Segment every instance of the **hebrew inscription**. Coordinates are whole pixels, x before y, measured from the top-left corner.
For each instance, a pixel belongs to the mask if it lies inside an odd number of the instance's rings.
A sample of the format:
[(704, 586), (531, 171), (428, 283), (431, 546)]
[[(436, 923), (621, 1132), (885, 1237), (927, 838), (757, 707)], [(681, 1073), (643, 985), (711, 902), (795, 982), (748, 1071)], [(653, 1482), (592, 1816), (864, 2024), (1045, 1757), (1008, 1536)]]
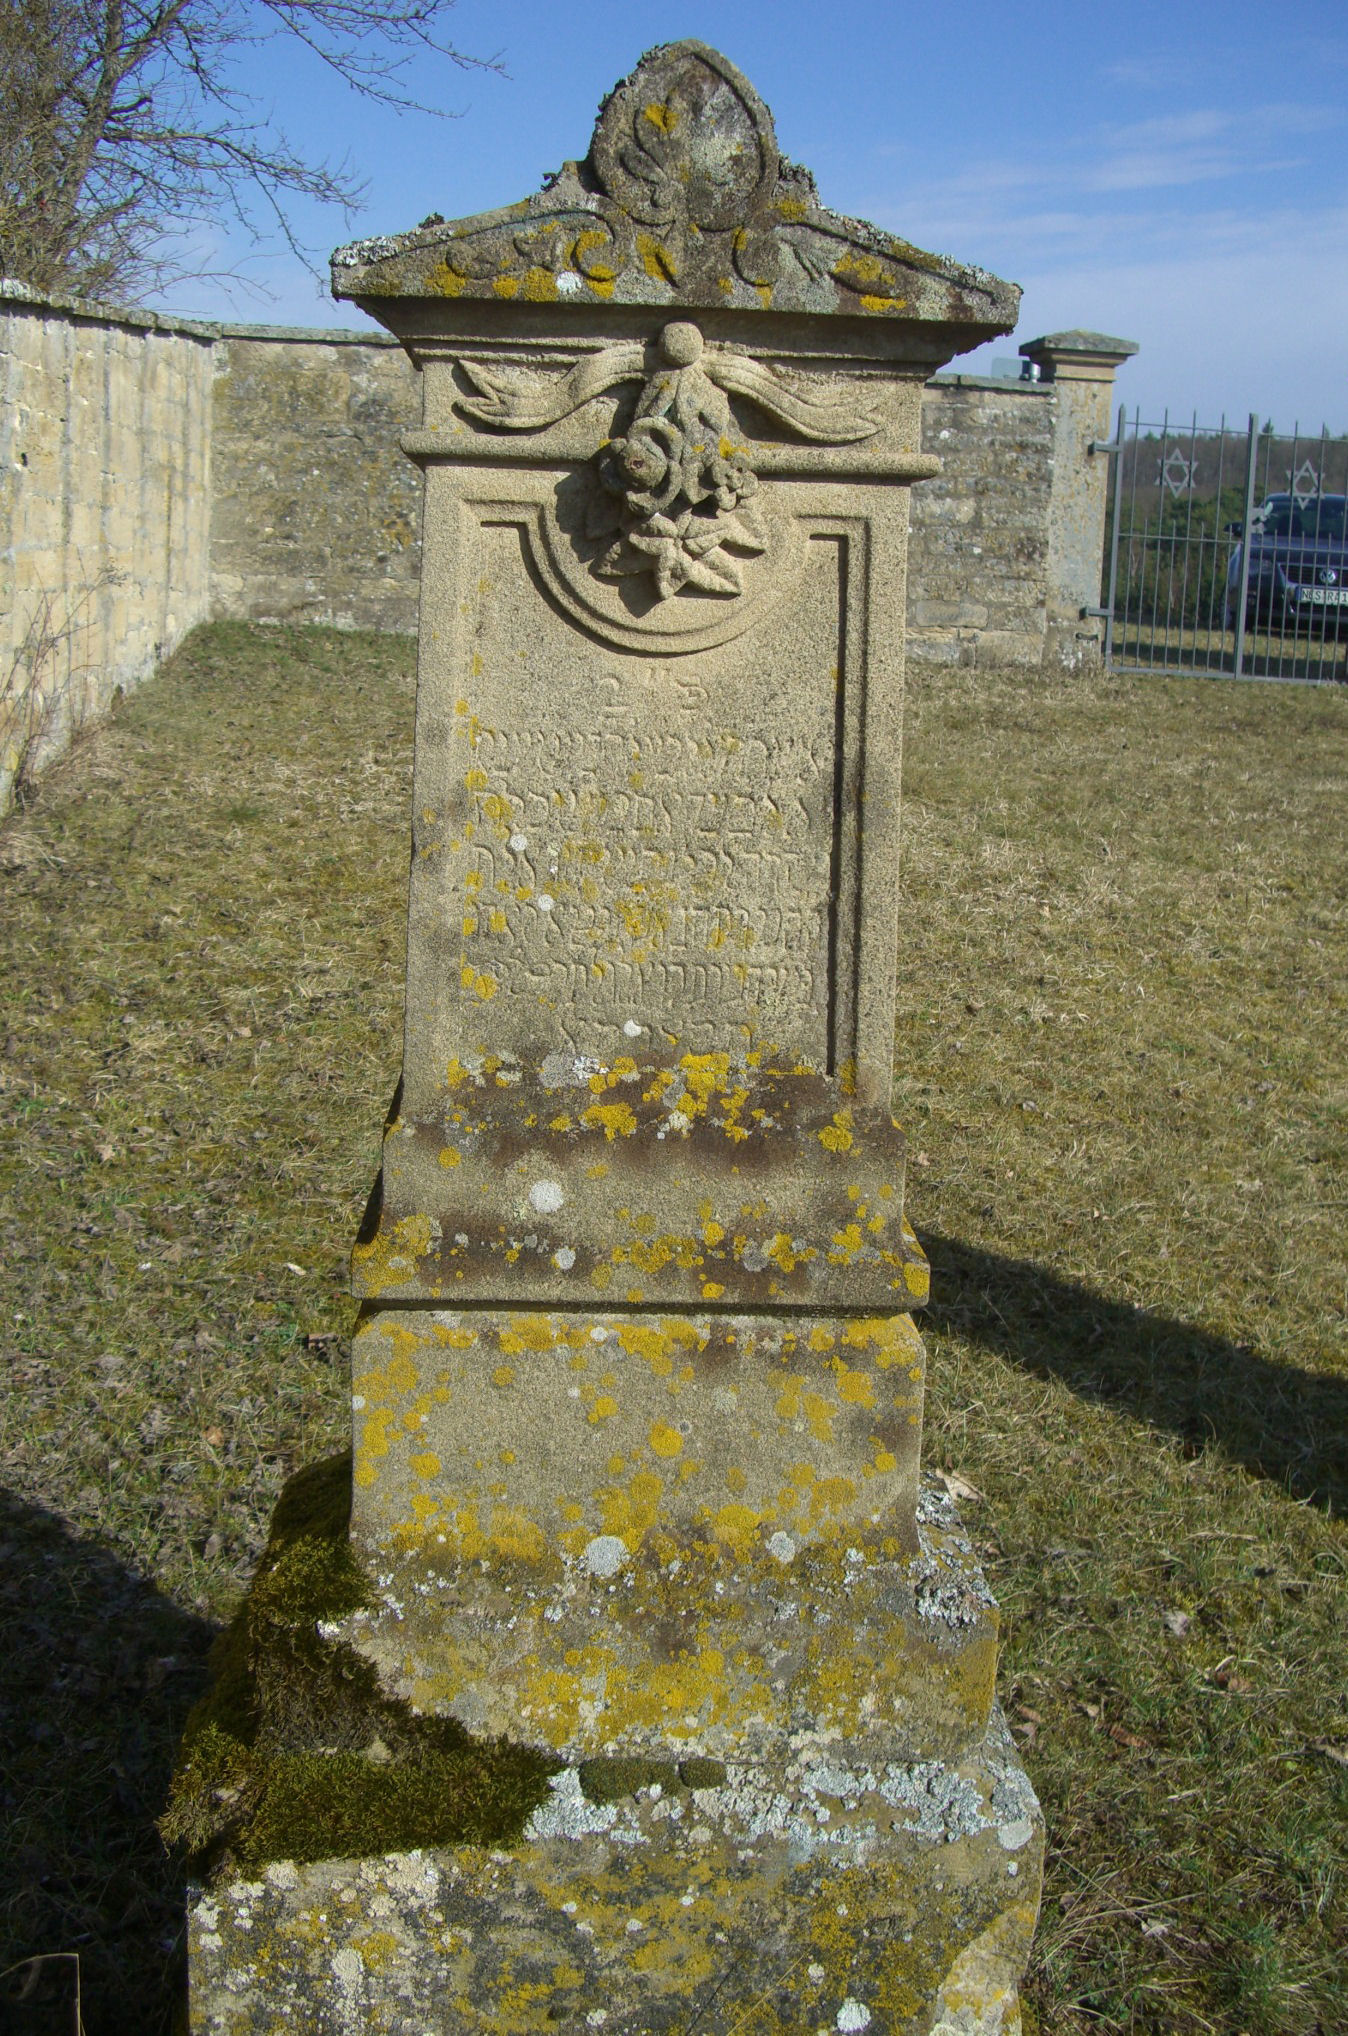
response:
[(615, 730), (482, 733), (478, 745), (477, 823), (463, 876), (463, 974), (473, 997), (492, 983), (556, 1012), (559, 1038), (584, 1050), (593, 1026), (675, 1037), (693, 1051), (723, 1039), (727, 1016), (756, 1031), (759, 1013), (771, 1010), (777, 1035), (797, 1040), (818, 1030), (826, 997), (828, 808), (833, 761), (800, 736), (740, 740), (734, 735), (659, 734), (635, 740)]
[[(474, 630), (475, 703), (454, 752), (467, 766), (454, 789), (456, 842), (436, 904), (440, 952), (455, 956), (458, 1032), (469, 1039), (476, 1028), (525, 1054), (542, 1038), (582, 1054), (658, 1049), (711, 1050), (735, 1038), (773, 1042), (823, 1069), (829, 1051), (835, 839), (837, 693), (841, 587), (837, 542), (810, 542), (794, 601), (750, 639), (753, 654), (731, 646), (696, 659), (696, 683), (671, 684), (665, 667), (623, 659), (582, 686), (533, 680), (532, 671), (564, 673), (565, 623), (518, 586), (522, 557), (518, 531), (490, 525), (480, 530), (482, 603)], [(775, 688), (787, 640), (817, 674), (788, 712)], [(514, 673), (537, 707), (525, 720), (514, 709)]]

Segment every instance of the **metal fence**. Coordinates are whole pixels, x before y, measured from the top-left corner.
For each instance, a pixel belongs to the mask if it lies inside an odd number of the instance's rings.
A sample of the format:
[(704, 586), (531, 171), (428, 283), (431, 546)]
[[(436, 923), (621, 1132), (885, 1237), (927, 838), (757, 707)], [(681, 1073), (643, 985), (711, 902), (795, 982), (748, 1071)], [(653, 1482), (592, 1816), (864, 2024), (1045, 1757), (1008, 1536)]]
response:
[(1281, 433), (1252, 415), (1244, 426), (1146, 422), (1120, 409), (1115, 439), (1094, 449), (1111, 457), (1112, 470), (1104, 565), (1105, 658), (1112, 668), (1316, 681), (1348, 681), (1348, 438)]

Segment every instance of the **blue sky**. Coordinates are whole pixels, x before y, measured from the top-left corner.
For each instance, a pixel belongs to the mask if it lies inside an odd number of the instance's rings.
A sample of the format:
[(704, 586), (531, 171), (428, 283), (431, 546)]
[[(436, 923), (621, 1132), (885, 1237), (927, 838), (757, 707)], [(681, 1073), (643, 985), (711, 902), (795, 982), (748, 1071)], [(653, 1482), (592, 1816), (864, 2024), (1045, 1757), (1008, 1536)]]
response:
[[(1142, 352), (1119, 373), (1119, 397), (1149, 416), (1272, 416), (1277, 425), (1348, 432), (1348, 6), (1345, 1), (1139, 0), (1118, 4), (967, 0), (957, 9), (870, 0), (587, 0), (459, 0), (450, 29), (460, 48), (504, 61), (505, 77), (423, 65), (415, 90), (460, 116), (442, 122), (372, 109), (336, 86), (313, 60), (274, 42), (244, 56), (239, 77), (306, 150), (347, 159), (368, 184), (365, 206), (350, 228), (337, 212), (300, 214), (302, 235), (322, 251), (358, 233), (401, 230), (434, 210), (452, 218), (524, 197), (566, 156), (584, 154), (599, 97), (651, 44), (692, 34), (715, 44), (747, 74), (773, 110), (783, 151), (814, 170), (825, 203), (1019, 282), (1026, 292), (1018, 334), (983, 351), (1004, 356), (1042, 332), (1080, 325), (1138, 340)], [(206, 258), (239, 260), (271, 299), (182, 284), (166, 300), (177, 311), (281, 323), (357, 325), (360, 314), (332, 304), (285, 247), (241, 247), (222, 238)]]

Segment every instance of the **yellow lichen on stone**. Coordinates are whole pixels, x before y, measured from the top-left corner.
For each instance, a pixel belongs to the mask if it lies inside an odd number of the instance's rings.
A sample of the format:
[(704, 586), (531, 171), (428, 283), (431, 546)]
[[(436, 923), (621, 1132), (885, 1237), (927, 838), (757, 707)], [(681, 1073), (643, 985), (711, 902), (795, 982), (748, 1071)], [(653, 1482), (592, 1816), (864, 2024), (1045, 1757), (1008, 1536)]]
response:
[(465, 1350), (473, 1347), (475, 1340), (473, 1332), (462, 1324), (457, 1324), (437, 1319), (432, 1322), (431, 1328), (433, 1337), (445, 1347), (458, 1350)]
[(717, 1539), (739, 1553), (746, 1552), (755, 1540), (758, 1529), (766, 1519), (776, 1518), (773, 1509), (757, 1510), (738, 1501), (721, 1506), (712, 1518), (712, 1527)]
[(452, 268), (446, 258), (426, 272), (425, 281), (428, 294), (456, 298), (462, 294), (468, 278)]
[(423, 1212), (415, 1212), (399, 1219), (393, 1229), (393, 1240), (399, 1248), (415, 1257), (424, 1256), (431, 1248), (432, 1234), (430, 1217)]
[(463, 989), (481, 1001), (488, 1001), (496, 995), (499, 986), (496, 978), (484, 972), (478, 972), (468, 963), (464, 963), (461, 968), (461, 985)]
[(686, 1054), (679, 1061), (686, 1092), (675, 1106), (688, 1116), (705, 1115), (710, 1101), (724, 1090), (729, 1078), (730, 1061), (727, 1053), (709, 1053), (700, 1055)]
[(616, 1137), (633, 1135), (637, 1130), (636, 1118), (630, 1105), (624, 1101), (607, 1104), (592, 1104), (581, 1115), (581, 1123), (593, 1128), (603, 1129), (606, 1139), (611, 1143)]
[[(788, 1273), (794, 1270), (798, 1260), (792, 1239), (784, 1233), (778, 1232), (764, 1248), (765, 1255), (783, 1271)], [(807, 1247), (799, 1256), (803, 1259), (807, 1259), (815, 1254)]]
[(807, 1391), (801, 1398), (806, 1421), (813, 1439), (822, 1443), (830, 1443), (833, 1439), (833, 1429), (836, 1411), (821, 1395)]
[(836, 1359), (833, 1365), (839, 1396), (845, 1403), (873, 1409), (875, 1405), (874, 1387), (872, 1378), (868, 1373), (848, 1367), (841, 1359)]
[(567, 1342), (566, 1334), (555, 1317), (541, 1312), (519, 1311), (512, 1314), (496, 1328), (497, 1346), (504, 1355), (517, 1355), (526, 1351), (545, 1352)]
[(650, 278), (659, 282), (672, 283), (677, 282), (677, 271), (673, 258), (666, 247), (648, 232), (640, 231), (635, 236), (636, 247), (646, 273)]
[(803, 1390), (805, 1382), (804, 1375), (789, 1375), (782, 1383), (776, 1402), (776, 1412), (782, 1421), (794, 1421), (800, 1416)]
[(851, 1108), (845, 1108), (833, 1114), (832, 1123), (817, 1133), (820, 1144), (830, 1151), (843, 1152), (851, 1150), (854, 1144), (853, 1129), (854, 1118)]

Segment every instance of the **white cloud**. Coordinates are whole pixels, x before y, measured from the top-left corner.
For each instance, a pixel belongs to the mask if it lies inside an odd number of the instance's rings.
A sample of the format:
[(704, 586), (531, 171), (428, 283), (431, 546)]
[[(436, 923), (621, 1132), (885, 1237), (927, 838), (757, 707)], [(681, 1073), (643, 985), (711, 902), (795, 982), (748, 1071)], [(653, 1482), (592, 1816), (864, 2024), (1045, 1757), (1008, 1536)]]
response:
[[(1345, 123), (1338, 108), (1271, 103), (1239, 111), (1205, 108), (1124, 124), (1105, 124), (1018, 157), (986, 160), (939, 181), (908, 184), (897, 200), (891, 192), (873, 194), (857, 208), (929, 246), (981, 250), (996, 244), (1020, 262), (1095, 244), (1117, 246), (1122, 238), (1166, 239), (1184, 235), (1193, 223), (1194, 185), (1239, 182), (1265, 202), (1278, 178), (1307, 167), (1307, 158), (1295, 146)], [(1238, 196), (1233, 192), (1231, 217), (1241, 217)], [(995, 267), (986, 251), (974, 257)], [(1127, 210), (1118, 201), (1136, 193)]]
[[(1203, 106), (1134, 121), (1102, 121), (1090, 129), (965, 168), (951, 178), (870, 195), (856, 208), (924, 246), (949, 251), (1023, 283), (1025, 294), (1017, 340), (1054, 329), (1086, 327), (1135, 338), (1144, 351), (1119, 374), (1120, 395), (1158, 413), (1165, 407), (1213, 416), (1254, 410), (1348, 431), (1348, 179), (1337, 143), (1346, 115), (1336, 106), (1270, 100), (1254, 107)], [(983, 361), (1016, 343), (1000, 340), (973, 359)]]
[(1318, 134), (1340, 123), (1341, 115), (1329, 108), (1273, 104), (1234, 111), (1203, 109), (1103, 129), (1089, 149), (1101, 148), (1100, 159), (1079, 164), (1074, 174), (1088, 190), (1106, 191), (1172, 188), (1257, 173), (1264, 176), (1300, 166), (1302, 158), (1268, 152), (1271, 148), (1284, 152), (1291, 137)]
[(1176, 73), (1174, 57), (1161, 54), (1154, 54), (1144, 58), (1127, 58), (1115, 61), (1103, 66), (1099, 74), (1102, 83), (1120, 88), (1162, 91), (1172, 83)]
[(1239, 239), (1228, 220), (1198, 251), (1140, 256), (1118, 250), (1027, 273), (1021, 323), (1014, 341), (1002, 340), (968, 358), (970, 367), (1041, 332), (1078, 327), (1116, 333), (1139, 341), (1140, 354), (1118, 371), (1118, 398), (1152, 418), (1197, 415), (1200, 422), (1215, 423), (1219, 416), (1272, 415), (1279, 427), (1348, 432), (1348, 210), (1348, 205), (1315, 219), (1276, 214), (1243, 223)]

